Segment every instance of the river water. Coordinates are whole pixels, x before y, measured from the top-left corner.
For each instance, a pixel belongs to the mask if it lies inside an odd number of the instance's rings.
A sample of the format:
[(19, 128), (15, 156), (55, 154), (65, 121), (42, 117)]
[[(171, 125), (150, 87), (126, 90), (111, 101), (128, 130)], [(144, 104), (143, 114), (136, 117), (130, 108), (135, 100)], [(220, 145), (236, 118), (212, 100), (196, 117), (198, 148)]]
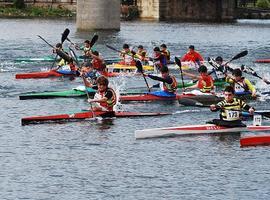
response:
[[(21, 57), (41, 57), (51, 54), (51, 48), (36, 36), (40, 35), (53, 44), (60, 42), (61, 34), (66, 27), (71, 30), (69, 38), (74, 42), (81, 43), (86, 39), (90, 39), (95, 32), (76, 32), (75, 21), (22, 19), (0, 19), (0, 102), (1, 106), (0, 127), (0, 199), (6, 200), (23, 199), (44, 200), (128, 199), (246, 199), (270, 199), (269, 147), (239, 148), (240, 134), (135, 140), (134, 131), (139, 129), (191, 124), (204, 124), (207, 120), (217, 117), (218, 113), (212, 113), (206, 108), (196, 108), (179, 106), (177, 102), (155, 103), (131, 103), (123, 105), (124, 109), (132, 111), (159, 112), (163, 111), (174, 112), (173, 116), (142, 118), (96, 120), (68, 123), (43, 124), (27, 126), (21, 126), (20, 119), (26, 116), (67, 113), (77, 112), (88, 107), (86, 99), (61, 99), (20, 101), (18, 97), (19, 93), (34, 91), (47, 91), (69, 89), (83, 83), (80, 79), (72, 80), (62, 78), (31, 80), (18, 80), (14, 78), (16, 73), (45, 70), (51, 63), (15, 63), (14, 59)], [(234, 62), (236, 64), (245, 64), (251, 66), (261, 75), (270, 78), (269, 64), (254, 64), (253, 61), (258, 58), (270, 58), (270, 21), (242, 20), (232, 24), (171, 23), (143, 22), (121, 22), (121, 31), (96, 31), (100, 38), (95, 47), (106, 57), (117, 57), (116, 53), (105, 47), (106, 43), (120, 49), (123, 43), (128, 43), (134, 46), (141, 44), (150, 51), (154, 46), (165, 42), (174, 56), (180, 56), (184, 54), (191, 43), (206, 57), (214, 57), (221, 55), (227, 60), (243, 50), (249, 50), (249, 55)], [(120, 84), (125, 87), (145, 86), (142, 78), (121, 78), (110, 80), (115, 84)], [(249, 77), (261, 91), (270, 91), (262, 81)], [(269, 99), (264, 101), (250, 103), (260, 109), (269, 108)]]

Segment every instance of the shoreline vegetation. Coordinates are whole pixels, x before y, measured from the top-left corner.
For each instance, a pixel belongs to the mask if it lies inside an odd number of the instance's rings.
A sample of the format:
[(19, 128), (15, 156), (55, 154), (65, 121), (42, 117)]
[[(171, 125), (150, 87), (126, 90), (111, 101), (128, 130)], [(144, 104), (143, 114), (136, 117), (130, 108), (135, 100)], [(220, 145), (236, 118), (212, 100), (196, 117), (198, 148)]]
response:
[(46, 7), (30, 6), (26, 6), (23, 8), (16, 8), (16, 6), (12, 5), (8, 5), (4, 6), (0, 6), (0, 18), (44, 18), (42, 17), (49, 18), (57, 18), (61, 17), (66, 18), (75, 19), (76, 15), (76, 12), (68, 10), (68, 9), (60, 7), (55, 8), (51, 7)]

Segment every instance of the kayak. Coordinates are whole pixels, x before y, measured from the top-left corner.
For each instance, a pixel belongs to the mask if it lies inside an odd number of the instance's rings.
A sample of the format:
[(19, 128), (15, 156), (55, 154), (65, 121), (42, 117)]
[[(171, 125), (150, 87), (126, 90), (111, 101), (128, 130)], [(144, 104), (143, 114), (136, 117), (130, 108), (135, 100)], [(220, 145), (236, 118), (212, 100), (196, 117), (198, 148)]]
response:
[[(66, 70), (65, 74), (62, 69), (61, 72), (61, 73), (56, 70), (50, 70), (48, 71), (32, 72), (28, 73), (16, 74), (15, 77), (17, 79), (24, 79), (41, 78), (59, 77), (63, 77), (68, 76), (68, 77), (73, 76), (77, 76), (73, 72)], [(112, 72), (107, 72), (102, 75), (109, 77), (114, 77), (123, 75), (122, 73)]]
[(62, 74), (58, 72), (55, 70), (48, 70), (50, 71), (46, 71), (34, 72), (26, 73), (16, 74), (15, 77), (17, 79), (22, 79), (39, 78), (46, 78), (53, 77), (70, 76), (74, 76), (74, 74), (70, 75), (66, 74)]
[[(19, 97), (20, 100), (37, 99), (41, 99), (58, 98), (69, 98), (86, 97), (87, 95), (85, 91), (85, 87), (83, 86), (79, 86), (76, 88), (74, 88), (70, 90), (58, 91), (37, 92), (33, 92), (25, 93), (21, 94)], [(121, 91), (120, 93), (121, 95), (125, 95), (142, 94), (142, 91), (140, 90), (132, 90), (127, 92)], [(93, 97), (96, 92), (97, 91), (91, 88), (87, 88), (89, 96), (92, 97)]]
[(258, 59), (254, 62), (259, 63), (270, 63), (270, 59)]
[[(71, 98), (82, 97), (88, 96), (87, 95), (85, 91), (85, 87), (83, 85), (83, 89), (74, 88), (70, 90), (60, 91), (55, 91), (41, 92), (37, 93), (39, 92), (26, 93), (19, 96), (20, 101), (21, 100), (34, 99), (41, 99), (58, 98), (68, 98), (73, 97)], [(96, 92), (97, 91), (91, 88), (88, 88), (88, 93), (90, 97), (93, 97), (95, 94)]]
[[(214, 85), (218, 87), (222, 87), (226, 85), (228, 83), (224, 81), (216, 81), (215, 80)], [(196, 82), (190, 81), (186, 82), (184, 82), (184, 87), (188, 87), (192, 86), (196, 84)], [(179, 81), (178, 82), (177, 88), (183, 88), (183, 84)]]
[(240, 146), (243, 147), (251, 146), (266, 145), (270, 145), (270, 135), (257, 135), (253, 136), (250, 136), (244, 137), (240, 139)]
[(119, 99), (121, 102), (138, 101), (166, 101), (179, 100), (179, 99), (191, 96), (195, 96), (193, 94), (189, 95), (178, 94), (174, 96), (168, 97), (163, 96), (159, 96), (148, 93), (144, 94), (132, 95), (128, 95), (120, 96)]
[(135, 131), (135, 138), (138, 139), (154, 138), (161, 137), (184, 136), (206, 134), (228, 133), (240, 132), (253, 131), (270, 131), (270, 126), (257, 126), (237, 127), (231, 128), (220, 126), (219, 126), (212, 124), (205, 124), (203, 125), (197, 125), (179, 126), (175, 127), (159, 128), (150, 129), (138, 130)]
[(123, 111), (119, 112), (114, 112), (98, 111), (96, 112), (88, 111), (86, 112), (74, 113), (70, 114), (48, 115), (50, 116), (40, 116), (26, 117), (21, 119), (21, 124), (23, 125), (34, 124), (44, 122), (63, 121), (74, 121), (81, 120), (92, 119), (96, 117), (115, 117), (119, 118), (130, 117), (138, 117), (157, 116), (170, 115), (170, 113), (156, 113), (128, 112)]
[[(26, 57), (24, 58), (17, 58), (16, 57), (15, 62), (54, 62), (55, 58), (55, 56), (43, 56), (45, 57), (35, 58)], [(120, 60), (120, 58), (108, 58), (104, 59), (106, 64), (111, 64), (117, 62), (121, 61)], [(80, 61), (80, 62), (84, 60), (83, 57), (84, 56), (79, 56), (78, 60)]]

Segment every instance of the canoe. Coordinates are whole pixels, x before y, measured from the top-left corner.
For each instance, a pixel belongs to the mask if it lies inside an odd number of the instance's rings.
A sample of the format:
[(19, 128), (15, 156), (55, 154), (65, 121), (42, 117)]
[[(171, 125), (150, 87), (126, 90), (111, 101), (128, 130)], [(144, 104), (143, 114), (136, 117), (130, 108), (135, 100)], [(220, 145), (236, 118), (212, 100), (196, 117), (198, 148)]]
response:
[[(15, 62), (53, 62), (55, 58), (55, 56), (43, 56), (45, 57), (35, 58), (27, 57), (21, 58), (17, 58), (16, 57)], [(110, 64), (115, 63), (120, 61), (120, 58), (105, 58), (104, 61), (105, 59), (106, 64)], [(83, 56), (79, 56), (78, 60), (80, 61), (84, 61)]]
[(110, 112), (100, 111), (96, 112), (88, 111), (86, 112), (74, 113), (70, 114), (48, 115), (50, 116), (38, 116), (26, 117), (21, 119), (21, 124), (24, 125), (40, 123), (45, 122), (65, 121), (76, 121), (81, 120), (92, 119), (96, 117), (115, 117), (119, 118), (130, 117), (138, 117), (157, 116), (170, 115), (170, 113), (156, 113), (128, 112), (123, 111), (119, 112), (114, 112), (116, 113)]
[(254, 61), (257, 63), (270, 63), (270, 59), (258, 59)]
[(237, 127), (231, 128), (219, 126), (212, 124), (205, 124), (203, 125), (198, 125), (178, 126), (174, 127), (158, 128), (151, 129), (137, 130), (135, 132), (135, 138), (138, 139), (156, 138), (159, 137), (166, 137), (181, 136), (207, 134), (228, 133), (240, 132), (253, 131), (270, 131), (270, 126), (257, 126)]
[[(214, 85), (218, 87), (222, 87), (226, 85), (228, 83), (224, 81), (216, 81), (215, 80)], [(184, 87), (188, 87), (192, 86), (196, 84), (196, 82), (190, 81), (186, 82), (184, 82)], [(183, 85), (181, 81), (178, 81), (177, 89), (178, 88), (183, 88)]]
[[(28, 73), (16, 74), (15, 77), (17, 79), (29, 79), (42, 78), (59, 77), (64, 77), (77, 76), (69, 71), (68, 71), (65, 73), (63, 73), (63, 69), (61, 73), (57, 72), (59, 71), (54, 70), (50, 70), (48, 71), (32, 72)], [(114, 77), (123, 75), (122, 73), (112, 72), (107, 72), (103, 75), (109, 77)]]
[[(41, 99), (58, 98), (70, 98), (83, 97), (87, 96), (87, 95), (85, 91), (86, 90), (74, 88), (70, 90), (60, 91), (55, 91), (41, 92), (37, 93), (39, 92), (26, 93), (19, 96), (20, 101), (21, 100), (34, 99)], [(96, 92), (97, 91), (91, 88), (88, 88), (88, 93), (90, 96), (91, 97), (95, 95)], [(84, 86), (83, 88), (85, 88)]]
[(270, 135), (253, 135), (255, 136), (250, 136), (244, 137), (240, 139), (240, 146), (243, 147), (253, 146), (266, 145), (270, 145)]
[[(24, 93), (18, 96), (20, 100), (36, 99), (40, 99), (59, 98), (69, 98), (86, 97), (87, 95), (85, 91), (85, 87), (83, 86), (79, 86), (79, 87), (71, 89), (71, 90), (56, 91), (38, 92), (34, 92)], [(142, 94), (142, 90), (133, 90), (135, 89), (124, 92), (126, 91), (121, 91), (120, 94), (123, 95), (127, 95)], [(91, 97), (94, 96), (95, 92), (96, 92), (94, 89), (90, 88), (88, 88), (88, 93)], [(146, 89), (144, 88), (143, 88), (144, 90)]]
[(59, 73), (55, 70), (50, 70), (48, 71), (33, 72), (27, 73), (16, 74), (15, 77), (17, 79), (23, 79), (40, 78), (46, 78), (53, 77), (70, 76), (74, 76), (74, 74), (72, 75), (67, 75), (66, 73), (66, 75)]
[(179, 99), (191, 96), (195, 96), (193, 94), (189, 95), (177, 94), (176, 96), (170, 97), (157, 96), (152, 94), (147, 93), (147, 94), (130, 95), (128, 95), (120, 96), (119, 99), (121, 102), (138, 101), (166, 101), (179, 100)]

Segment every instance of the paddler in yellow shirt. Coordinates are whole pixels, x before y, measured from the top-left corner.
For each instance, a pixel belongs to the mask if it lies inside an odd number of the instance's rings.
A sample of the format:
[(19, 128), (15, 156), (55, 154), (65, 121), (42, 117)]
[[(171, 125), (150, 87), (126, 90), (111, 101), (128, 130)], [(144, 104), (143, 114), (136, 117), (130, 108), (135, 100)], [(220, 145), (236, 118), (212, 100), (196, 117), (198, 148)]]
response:
[(227, 76), (226, 78), (226, 82), (230, 83), (234, 89), (235, 93), (237, 94), (241, 94), (250, 92), (252, 97), (256, 97), (256, 90), (254, 86), (252, 84), (247, 78), (243, 77), (242, 76), (242, 71), (238, 68), (237, 68), (233, 70), (232, 75), (233, 76)]
[(210, 110), (212, 111), (216, 111), (221, 110), (220, 117), (220, 119), (215, 119), (206, 123), (216, 124), (214, 125), (229, 127), (245, 127), (246, 125), (242, 123), (241, 118), (241, 111), (244, 110), (248, 111), (251, 114), (255, 113), (254, 112), (254, 108), (249, 106), (243, 101), (234, 97), (235, 92), (233, 87), (231, 86), (227, 86), (224, 91), (224, 100), (216, 104), (214, 104), (210, 105)]

